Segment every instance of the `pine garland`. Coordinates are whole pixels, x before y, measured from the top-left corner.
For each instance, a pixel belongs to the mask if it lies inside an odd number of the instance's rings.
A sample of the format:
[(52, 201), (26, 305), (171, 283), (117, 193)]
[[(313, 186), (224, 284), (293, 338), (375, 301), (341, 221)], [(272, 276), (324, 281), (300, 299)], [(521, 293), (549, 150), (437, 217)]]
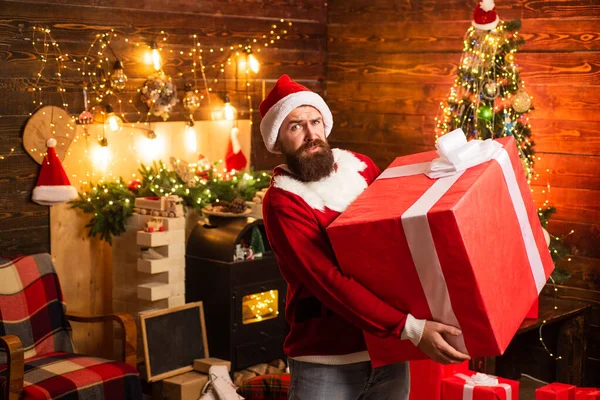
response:
[(110, 244), (113, 236), (118, 236), (125, 231), (126, 220), (132, 215), (136, 197), (177, 195), (182, 198), (185, 206), (196, 210), (200, 215), (205, 206), (218, 201), (231, 201), (239, 196), (248, 201), (252, 199), (257, 191), (269, 186), (271, 177), (268, 173), (260, 171), (239, 172), (220, 174), (214, 169), (205, 171), (201, 176), (196, 175), (194, 179), (184, 182), (177, 172), (168, 168), (161, 160), (150, 166), (142, 164), (139, 170), (142, 180), (137, 188), (128, 185), (120, 178), (118, 182), (99, 183), (91, 186), (90, 190), (79, 194), (79, 199), (70, 202), (72, 208), (80, 208), (84, 213), (93, 214), (91, 221), (86, 226), (89, 230), (89, 237), (99, 236)]
[(118, 182), (101, 183), (92, 186), (89, 192), (79, 193), (79, 199), (70, 202), (72, 208), (79, 208), (86, 213), (93, 214), (91, 220), (86, 226), (89, 230), (89, 236), (92, 237), (99, 235), (101, 239), (107, 241), (110, 245), (113, 234), (115, 237), (125, 231), (125, 222), (132, 215), (135, 196), (127, 187), (121, 177)]

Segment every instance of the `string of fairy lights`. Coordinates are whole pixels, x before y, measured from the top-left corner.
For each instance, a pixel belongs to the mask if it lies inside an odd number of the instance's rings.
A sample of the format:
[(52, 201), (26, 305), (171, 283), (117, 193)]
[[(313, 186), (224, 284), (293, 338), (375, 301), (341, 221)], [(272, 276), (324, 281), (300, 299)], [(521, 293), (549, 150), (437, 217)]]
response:
[[(532, 97), (525, 90), (525, 83), (520, 78), (518, 66), (515, 62), (515, 55), (518, 46), (524, 42), (519, 37), (516, 26), (510, 26), (502, 21), (495, 29), (483, 30), (470, 27), (463, 38), (463, 53), (458, 66), (457, 74), (446, 103), (440, 102), (440, 111), (436, 119), (436, 138), (460, 127), (468, 137), (475, 139), (483, 139), (514, 136), (529, 184), (533, 181), (538, 180), (540, 175), (534, 170), (534, 162), (542, 159), (533, 155), (533, 143), (529, 138), (531, 134), (531, 126), (527, 115), (532, 109)], [(555, 356), (548, 348), (543, 339), (542, 331), (547, 321), (543, 319), (538, 331), (539, 339), (543, 347), (550, 357), (559, 360), (561, 356)], [(542, 206), (537, 209), (541, 217), (549, 204), (547, 193), (551, 190), (548, 182), (541, 191), (547, 196)], [(551, 277), (555, 299), (554, 310), (558, 308), (556, 304), (557, 289), (554, 279)], [(558, 255), (558, 250), (554, 247), (551, 251)], [(561, 240), (575, 231), (566, 234)]]
[[(181, 50), (181, 39), (169, 49), (169, 34), (164, 31), (152, 36), (151, 40), (133, 40), (114, 30), (96, 34), (85, 55), (77, 56), (64, 52), (47, 27), (35, 26), (32, 30), (32, 47), (40, 62), (40, 68), (31, 86), (33, 109), (29, 115), (52, 102), (50, 98), (58, 92), (60, 96), (60, 104), (71, 116), (71, 121), (66, 124), (67, 137), (72, 137), (74, 144), (83, 137), (88, 140), (90, 124), (102, 125), (101, 133), (96, 139), (107, 153), (108, 142), (105, 132), (121, 131), (126, 127), (132, 137), (136, 131), (143, 130), (150, 139), (157, 137), (149, 120), (154, 99), (148, 107), (148, 111), (138, 109), (134, 101), (148, 86), (131, 91), (123, 63), (115, 51), (115, 43), (120, 41), (121, 47), (129, 45), (129, 49), (146, 48), (142, 61), (153, 66), (157, 74), (165, 75), (162, 69), (164, 60), (178, 53), (180, 57), (192, 61), (188, 72), (177, 69), (176, 77), (187, 79), (182, 103), (188, 114), (188, 128), (194, 125), (194, 113), (206, 100), (212, 120), (224, 119), (233, 121), (237, 125), (237, 110), (231, 103), (229, 94), (225, 89), (223, 97), (223, 110), (214, 110), (211, 93), (220, 93), (218, 85), (222, 82), (227, 85), (226, 70), (235, 62), (235, 82), (238, 87), (238, 70), (246, 87), (244, 98), (247, 102), (248, 116), (253, 115), (252, 100), (249, 89), (261, 67), (257, 57), (263, 49), (271, 47), (288, 34), (293, 23), (282, 19), (275, 23), (270, 23), (267, 32), (254, 38), (249, 38), (235, 45), (218, 47), (202, 45), (197, 34), (189, 35), (192, 43), (188, 51)], [(83, 106), (80, 114), (75, 113), (66, 96), (69, 91), (71, 101), (79, 90), (83, 99)], [(89, 184), (90, 173), (86, 173), (86, 177), (80, 177), (79, 184)], [(192, 129), (186, 129), (186, 133), (190, 138), (187, 143), (195, 143)], [(13, 146), (8, 154), (0, 154), (1, 161), (16, 151)], [(44, 153), (45, 149), (27, 149)], [(110, 97), (116, 109), (108, 101)], [(124, 104), (128, 105), (128, 111), (124, 110)], [(85, 156), (91, 156), (86, 148)], [(108, 178), (114, 178), (111, 173)]]

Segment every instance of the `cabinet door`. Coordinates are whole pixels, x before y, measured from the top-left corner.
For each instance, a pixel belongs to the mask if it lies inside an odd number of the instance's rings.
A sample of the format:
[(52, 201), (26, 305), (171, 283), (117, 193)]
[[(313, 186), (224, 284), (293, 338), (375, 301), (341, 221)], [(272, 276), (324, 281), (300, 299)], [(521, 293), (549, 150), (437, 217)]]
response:
[(241, 344), (248, 342), (263, 341), (286, 334), (288, 329), (284, 314), (287, 284), (282, 278), (233, 288), (233, 340), (235, 344)]

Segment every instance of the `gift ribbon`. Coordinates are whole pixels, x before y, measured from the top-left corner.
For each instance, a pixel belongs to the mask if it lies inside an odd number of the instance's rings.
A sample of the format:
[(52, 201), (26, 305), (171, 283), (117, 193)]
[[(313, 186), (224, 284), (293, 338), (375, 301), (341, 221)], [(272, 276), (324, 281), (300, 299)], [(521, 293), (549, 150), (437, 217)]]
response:
[[(530, 266), (538, 294), (546, 283), (545, 272), (528, 217), (525, 206), (509, 156), (500, 143), (491, 141), (487, 144), (469, 145), (469, 143), (478, 141), (466, 142), (463, 131), (459, 129), (446, 135), (450, 135), (438, 149), (439, 158), (430, 163), (421, 163), (389, 168), (376, 179), (389, 179), (430, 173), (433, 164), (441, 159), (445, 176), (438, 179), (401, 217), (402, 224), (414, 264), (425, 294), (433, 320), (461, 329), (451, 305), (448, 289), (441, 267), (427, 218), (427, 213), (446, 193), (462, 175), (467, 170), (463, 166), (471, 167), (493, 159), (500, 165), (519, 224)], [(445, 336), (448, 342), (459, 351), (467, 353), (464, 336)], [(458, 164), (448, 167), (449, 160), (455, 160)], [(449, 173), (450, 168), (455, 170)]]
[(479, 386), (482, 387), (501, 387), (505, 389), (506, 395), (506, 400), (512, 400), (512, 388), (509, 384), (503, 383), (499, 383), (498, 378), (494, 376), (481, 373), (477, 373), (471, 376), (459, 373), (454, 375), (466, 381), (463, 388), (463, 393), (462, 400), (473, 400), (474, 388)]

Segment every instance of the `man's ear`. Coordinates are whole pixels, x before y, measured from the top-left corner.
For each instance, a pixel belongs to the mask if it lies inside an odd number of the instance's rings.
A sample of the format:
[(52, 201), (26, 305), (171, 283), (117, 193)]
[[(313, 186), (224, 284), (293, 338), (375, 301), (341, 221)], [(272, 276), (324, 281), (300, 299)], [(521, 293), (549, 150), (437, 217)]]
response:
[(274, 150), (278, 152), (281, 152), (281, 147), (279, 141), (280, 140), (277, 140), (273, 147)]

